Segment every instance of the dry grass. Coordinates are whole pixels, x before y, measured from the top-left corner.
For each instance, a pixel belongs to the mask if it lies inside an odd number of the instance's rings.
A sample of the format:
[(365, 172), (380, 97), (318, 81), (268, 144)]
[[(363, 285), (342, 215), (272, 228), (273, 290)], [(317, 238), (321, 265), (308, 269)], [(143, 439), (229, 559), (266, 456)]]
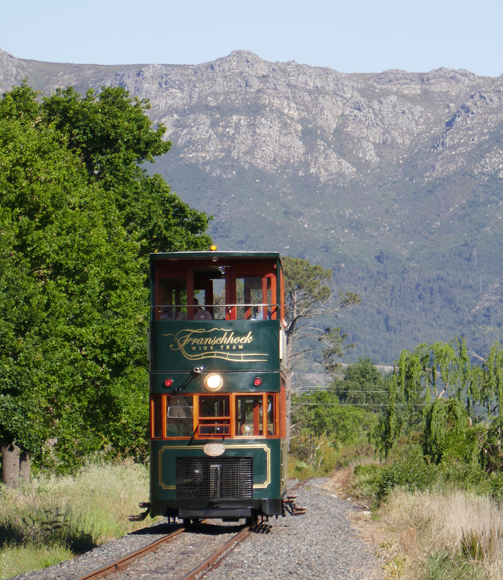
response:
[(437, 493), (410, 493), (398, 491), (391, 495), (386, 505), (381, 508), (380, 515), (387, 528), (394, 530), (395, 541), (390, 544), (389, 562), (395, 562), (396, 565), (390, 577), (411, 580), (442, 578), (448, 579), (477, 578), (485, 578), (489, 580), (501, 580), (503, 576), (503, 511), (488, 497), (480, 497), (457, 492), (441, 494)]
[[(50, 565), (100, 544), (110, 539), (120, 537), (138, 527), (144, 527), (147, 522), (131, 523), (126, 516), (140, 512), (137, 506), (139, 501), (148, 501), (149, 493), (148, 472), (147, 467), (128, 462), (114, 464), (93, 464), (82, 469), (76, 476), (54, 477), (43, 476), (35, 479), (30, 485), (12, 490), (0, 484), (0, 579), (7, 578), (12, 575)], [(16, 568), (16, 560), (20, 566)]]

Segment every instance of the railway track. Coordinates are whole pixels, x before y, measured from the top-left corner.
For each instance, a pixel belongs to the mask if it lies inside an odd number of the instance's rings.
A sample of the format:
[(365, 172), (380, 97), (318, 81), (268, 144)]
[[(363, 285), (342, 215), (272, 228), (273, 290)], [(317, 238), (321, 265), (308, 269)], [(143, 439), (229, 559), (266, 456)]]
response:
[[(110, 580), (134, 580), (142, 578), (147, 574), (155, 575), (160, 580), (192, 580), (201, 577), (212, 569), (216, 568), (229, 553), (252, 533), (269, 533), (269, 524), (259, 523), (254, 526), (241, 527), (237, 533), (233, 533), (237, 527), (220, 525), (203, 520), (200, 525), (188, 528), (181, 526), (170, 534), (118, 560), (82, 576), (76, 580), (95, 580), (106, 577)], [(172, 542), (176, 542), (174, 546), (168, 547)]]

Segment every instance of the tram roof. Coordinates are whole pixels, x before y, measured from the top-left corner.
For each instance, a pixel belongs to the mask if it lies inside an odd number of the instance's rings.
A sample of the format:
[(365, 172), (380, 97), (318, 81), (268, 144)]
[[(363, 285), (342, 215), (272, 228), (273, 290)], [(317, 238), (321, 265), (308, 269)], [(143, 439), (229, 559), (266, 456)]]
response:
[(245, 251), (241, 252), (225, 251), (183, 251), (179, 252), (158, 252), (150, 254), (150, 260), (170, 260), (174, 261), (179, 260), (195, 260), (208, 259), (212, 260), (219, 259), (255, 260), (260, 259), (272, 259), (281, 260), (281, 255), (277, 252), (263, 252)]

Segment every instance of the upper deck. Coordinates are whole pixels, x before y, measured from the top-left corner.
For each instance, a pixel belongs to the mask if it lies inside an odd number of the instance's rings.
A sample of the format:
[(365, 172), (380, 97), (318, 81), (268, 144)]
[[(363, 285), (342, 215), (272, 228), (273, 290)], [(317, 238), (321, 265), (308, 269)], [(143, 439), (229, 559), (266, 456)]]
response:
[(228, 252), (207, 251), (203, 252), (171, 252), (150, 254), (152, 303), (151, 312), (151, 372), (170, 370), (188, 371), (201, 364), (205, 369), (240, 370), (278, 370), (284, 357), (284, 335), (281, 322), (284, 316), (283, 281), (281, 258), (278, 252)]

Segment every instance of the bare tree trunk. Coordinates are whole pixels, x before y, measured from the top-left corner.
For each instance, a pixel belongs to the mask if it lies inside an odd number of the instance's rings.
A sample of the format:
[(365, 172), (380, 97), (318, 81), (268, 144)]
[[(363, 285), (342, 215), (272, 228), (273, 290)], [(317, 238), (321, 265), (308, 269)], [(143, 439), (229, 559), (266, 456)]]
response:
[(29, 484), (30, 480), (31, 462), (28, 454), (23, 452), (20, 456), (19, 471), (19, 476), (23, 483)]
[(5, 485), (12, 488), (17, 487), (19, 483), (19, 448), (13, 443), (2, 446), (2, 480)]
[(287, 369), (285, 375), (285, 396), (286, 432), (286, 448), (288, 452), (290, 452), (291, 432), (291, 402), (292, 380), (293, 371), (291, 367), (291, 357), (292, 346), (290, 340), (287, 343)]
[(287, 451), (290, 452), (291, 428), (291, 378), (288, 373), (285, 378), (285, 399), (286, 431), (286, 437), (285, 442)]

